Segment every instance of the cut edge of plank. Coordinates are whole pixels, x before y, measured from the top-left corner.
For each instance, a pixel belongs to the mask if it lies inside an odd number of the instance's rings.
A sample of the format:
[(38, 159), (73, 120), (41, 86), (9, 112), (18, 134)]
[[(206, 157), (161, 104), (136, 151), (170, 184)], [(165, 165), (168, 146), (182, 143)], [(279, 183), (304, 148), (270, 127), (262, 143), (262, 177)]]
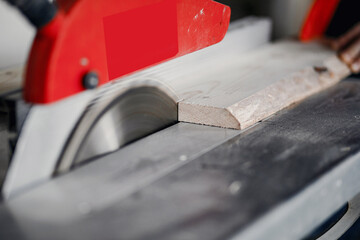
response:
[(226, 108), (220, 108), (209, 106), (200, 105), (182, 102), (179, 103), (179, 121), (241, 130), (247, 128), (264, 119), (296, 103), (301, 101), (310, 96), (334, 85), (352, 73), (348, 67), (335, 56), (333, 56), (324, 61), (324, 71), (317, 71), (312, 67), (308, 67), (302, 70), (286, 76), (275, 83), (259, 91), (251, 96), (240, 101)]
[(190, 103), (182, 102), (178, 102), (179, 114), (179, 122), (185, 122), (211, 126), (227, 128), (232, 129), (241, 129), (240, 123), (235, 117), (228, 109), (209, 106), (199, 105), (195, 105)]

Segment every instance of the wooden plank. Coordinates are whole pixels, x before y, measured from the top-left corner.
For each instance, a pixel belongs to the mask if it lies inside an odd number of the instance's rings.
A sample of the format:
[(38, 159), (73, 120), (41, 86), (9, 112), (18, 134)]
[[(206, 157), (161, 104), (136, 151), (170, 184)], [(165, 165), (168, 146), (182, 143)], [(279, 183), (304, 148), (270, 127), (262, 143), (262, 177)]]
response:
[[(245, 55), (222, 55), (222, 61), (208, 61), (206, 71), (201, 71), (192, 80), (192, 86), (176, 91), (183, 100), (179, 104), (179, 121), (236, 129), (244, 129), (290, 105), (302, 100), (307, 97), (331, 86), (350, 74), (348, 67), (340, 61), (332, 51), (316, 43), (303, 44), (295, 41), (284, 41), (269, 45)], [(232, 45), (226, 46), (231, 49)]]
[[(302, 44), (296, 41), (284, 41), (273, 44), (268, 44), (271, 27), (271, 23), (268, 19), (248, 18), (232, 23), (225, 39), (219, 44), (189, 55), (171, 61), (135, 74), (128, 78), (148, 78), (158, 80), (171, 87), (181, 100), (179, 104), (179, 121), (236, 129), (244, 129), (286, 107), (330, 86), (335, 84), (350, 73), (348, 68), (336, 58), (336, 53), (316, 43)], [(327, 71), (314, 71), (314, 67), (327, 67)]]
[(233, 22), (230, 25), (229, 30), (223, 41), (217, 44), (201, 50), (167, 62), (131, 75), (125, 78), (125, 80), (138, 79), (150, 79), (157, 80), (171, 87), (181, 98), (186, 99), (194, 95), (187, 90), (195, 87), (193, 86), (203, 82), (205, 74), (211, 66), (213, 71), (222, 71), (220, 63), (225, 65), (235, 59), (270, 42), (271, 28), (271, 21), (266, 18), (260, 18), (250, 17)]
[[(120, 81), (142, 79), (150, 79), (157, 80), (172, 88), (180, 100), (179, 105), (179, 121), (236, 129), (244, 129), (284, 108), (328, 87), (333, 85), (349, 74), (350, 72), (346, 65), (338, 60), (335, 53), (316, 43), (302, 44), (296, 41), (284, 41), (273, 44), (268, 44), (271, 30), (271, 20), (260, 18), (247, 18), (231, 24), (229, 32), (223, 42), (192, 54), (179, 58), (120, 79)], [(21, 71), (16, 72), (13, 83), (2, 73), (1, 80), (0, 92), (9, 91), (9, 87), (3, 87), (10, 82), (15, 86), (21, 86)], [(321, 67), (326, 67), (326, 71), (322, 71)], [(317, 72), (313, 67), (320, 67)]]
[(4, 70), (0, 70), (0, 96), (19, 90), (22, 88), (23, 72), (23, 67), (12, 67), (14, 68), (9, 68)]

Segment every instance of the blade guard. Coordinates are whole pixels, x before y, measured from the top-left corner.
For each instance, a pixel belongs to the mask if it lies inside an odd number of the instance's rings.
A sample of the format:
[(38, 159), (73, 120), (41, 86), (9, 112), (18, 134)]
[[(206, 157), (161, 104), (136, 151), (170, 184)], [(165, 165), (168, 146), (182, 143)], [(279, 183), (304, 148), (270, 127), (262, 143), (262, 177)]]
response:
[(120, 77), (150, 66), (187, 54), (214, 44), (223, 39), (229, 26), (230, 8), (226, 6), (211, 0), (106, 0), (58, 0), (59, 10), (57, 16), (47, 25), (39, 30), (34, 40), (27, 67), (25, 82), (24, 96), (27, 101), (35, 103), (50, 103), (78, 93), (85, 90), (82, 80), (87, 73), (96, 72), (99, 77), (99, 86)]

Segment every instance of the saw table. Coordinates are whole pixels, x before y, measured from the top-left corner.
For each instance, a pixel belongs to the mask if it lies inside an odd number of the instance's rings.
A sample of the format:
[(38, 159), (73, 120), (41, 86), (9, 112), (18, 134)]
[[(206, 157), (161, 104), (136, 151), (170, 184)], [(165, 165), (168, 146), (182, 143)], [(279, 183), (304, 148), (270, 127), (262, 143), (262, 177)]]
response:
[(229, 28), (230, 8), (211, 0), (105, 0), (59, 0), (57, 4), (44, 0), (6, 0), (19, 9), (38, 30), (27, 65), (0, 71), (0, 178), (2, 198), (0, 204), (0, 239), (36, 240), (41, 239), (231, 239), (357, 239), (360, 220), (360, 129), (360, 84), (356, 78), (348, 78), (350, 70), (333, 51), (316, 42), (304, 43), (291, 39), (270, 43), (271, 23), (269, 19), (252, 17), (233, 22)]
[(359, 125), (360, 119), (360, 83), (355, 79), (348, 79), (339, 84), (281, 112), (244, 131), (217, 128), (184, 123), (179, 123), (134, 143), (116, 152), (41, 185), (1, 205), (0, 214), (1, 230), (0, 235), (5, 239), (113, 239), (115, 235), (119, 239), (297, 239), (305, 237), (320, 224), (359, 193), (360, 185)]

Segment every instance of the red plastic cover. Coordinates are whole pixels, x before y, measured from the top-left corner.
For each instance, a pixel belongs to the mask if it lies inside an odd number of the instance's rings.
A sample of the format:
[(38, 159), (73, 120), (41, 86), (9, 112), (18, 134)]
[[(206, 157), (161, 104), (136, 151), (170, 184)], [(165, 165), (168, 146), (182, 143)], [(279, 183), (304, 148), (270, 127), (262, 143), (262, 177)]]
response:
[(341, 0), (315, 0), (309, 13), (304, 24), (300, 34), (300, 40), (305, 41), (309, 41), (322, 36), (325, 32), (329, 25), (332, 19)]
[(57, 16), (50, 24), (39, 30), (34, 41), (27, 68), (25, 87), (25, 100), (35, 103), (50, 103), (83, 91), (82, 79), (87, 72), (94, 71), (99, 75), (100, 85), (133, 72), (206, 47), (221, 41), (225, 35), (229, 25), (230, 15), (230, 8), (226, 6), (211, 0), (93, 0), (57, 0), (60, 10)]

